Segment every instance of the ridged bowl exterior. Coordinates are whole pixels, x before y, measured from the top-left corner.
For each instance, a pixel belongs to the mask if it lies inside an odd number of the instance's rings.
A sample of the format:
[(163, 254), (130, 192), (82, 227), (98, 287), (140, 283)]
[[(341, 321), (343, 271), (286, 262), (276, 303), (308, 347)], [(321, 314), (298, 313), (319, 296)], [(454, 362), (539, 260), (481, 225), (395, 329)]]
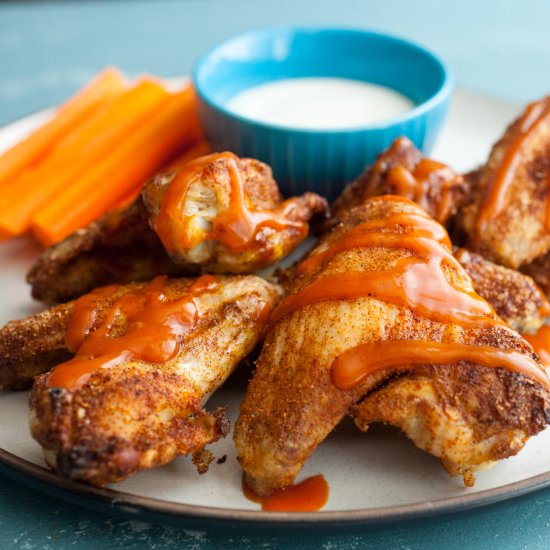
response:
[[(340, 193), (344, 185), (352, 180), (398, 137), (405, 134), (422, 151), (428, 153), (432, 147), (445, 119), (452, 88), (451, 75), (445, 64), (430, 52), (416, 45), (398, 38), (374, 32), (340, 29), (279, 28), (241, 35), (215, 48), (199, 62), (193, 76), (199, 102), (199, 114), (207, 137), (215, 150), (230, 150), (241, 156), (257, 158), (269, 164), (283, 193), (288, 196), (314, 190), (332, 200)], [(295, 129), (262, 123), (234, 114), (225, 108), (226, 101), (243, 89), (275, 79), (299, 76), (330, 76), (360, 79), (392, 87), (416, 101), (416, 107), (403, 115), (376, 125), (335, 131)], [(339, 63), (338, 55), (346, 56), (347, 63)]]

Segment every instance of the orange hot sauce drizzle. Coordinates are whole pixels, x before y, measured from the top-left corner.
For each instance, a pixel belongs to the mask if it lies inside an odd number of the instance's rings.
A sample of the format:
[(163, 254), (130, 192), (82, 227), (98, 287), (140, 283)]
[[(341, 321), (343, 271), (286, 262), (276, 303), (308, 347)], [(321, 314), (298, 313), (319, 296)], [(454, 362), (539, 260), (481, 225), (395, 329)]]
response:
[(413, 213), (399, 214), (389, 217), (385, 220), (371, 220), (358, 225), (347, 232), (345, 236), (332, 243), (328, 248), (307, 258), (297, 267), (296, 272), (300, 274), (319, 268), (324, 262), (340, 252), (367, 246), (403, 247), (401, 236), (397, 233), (381, 233), (393, 225), (396, 229), (400, 227), (410, 227), (413, 222), (415, 226), (415, 235), (430, 237), (450, 248), (451, 243), (445, 228), (424, 214)]
[[(450, 242), (443, 227), (426, 215), (412, 214), (399, 214), (400, 225), (408, 224), (412, 230), (406, 233), (391, 233), (397, 226), (393, 217), (376, 221), (377, 225), (367, 222), (356, 227), (336, 241), (326, 251), (309, 257), (297, 272), (304, 272), (340, 252), (360, 246), (378, 246), (411, 249), (419, 256), (401, 259), (393, 270), (374, 272), (346, 272), (326, 276), (305, 287), (302, 291), (287, 297), (274, 312), (270, 320), (271, 326), (295, 310), (309, 304), (332, 300), (352, 299), (370, 296), (395, 305), (412, 308), (417, 313), (431, 319), (444, 322), (456, 319), (465, 324), (496, 323), (494, 311), (488, 303), (473, 292), (467, 292), (451, 284), (442, 269), (442, 264), (446, 262), (457, 269), (462, 269), (450, 251)], [(361, 234), (365, 227), (374, 231)]]
[(440, 193), (440, 198), (437, 205), (437, 210), (434, 217), (440, 222), (444, 223), (452, 211), (453, 206), (453, 202), (451, 190), (458, 177), (449, 167), (442, 163), (426, 158), (422, 158), (412, 171), (401, 165), (395, 166), (389, 170), (387, 178), (388, 183), (395, 189), (395, 194), (402, 196), (414, 201), (426, 209), (430, 209), (428, 193), (430, 188), (429, 178), (436, 173), (443, 179), (443, 183)]
[[(375, 221), (380, 225), (367, 222), (363, 227), (372, 231), (362, 234), (360, 225), (330, 244), (328, 249), (309, 258), (303, 272), (318, 266), (315, 257), (323, 255), (319, 262), (326, 262), (333, 255), (358, 246), (356, 239), (359, 235), (363, 240), (361, 246), (399, 247), (413, 251), (416, 256), (403, 258), (391, 270), (374, 272), (342, 272), (323, 277), (284, 299), (270, 317), (270, 326), (274, 326), (282, 318), (305, 306), (331, 300), (349, 300), (368, 296), (389, 303), (409, 308), (417, 315), (444, 323), (455, 323), (463, 327), (472, 325), (499, 326), (511, 331), (504, 322), (498, 319), (490, 305), (473, 291), (466, 291), (451, 283), (442, 268), (446, 264), (461, 272), (462, 267), (452, 255), (449, 240), (441, 237), (442, 227), (426, 215), (420, 224), (418, 215), (400, 214), (400, 222), (409, 226), (408, 232), (395, 232), (400, 225), (395, 223), (395, 217)], [(365, 344), (348, 350), (336, 359), (332, 367), (333, 382), (342, 389), (348, 389), (373, 372), (402, 365), (406, 368), (428, 364), (444, 364), (460, 361), (471, 361), (490, 367), (501, 367), (526, 374), (550, 390), (550, 381), (538, 363), (526, 355), (510, 350), (501, 350), (493, 347), (458, 344), (441, 344), (423, 341), (385, 341)], [(394, 196), (392, 200), (409, 201)]]
[(268, 511), (291, 512), (311, 512), (320, 510), (328, 501), (329, 491), (329, 486), (325, 479), (322, 475), (317, 475), (306, 479), (299, 483), (283, 489), (278, 489), (274, 491), (266, 497), (258, 497), (246, 484), (243, 479), (242, 485), (244, 496), (253, 502), (260, 503), (263, 510)]
[(550, 325), (544, 325), (534, 334), (523, 334), (523, 336), (533, 347), (535, 351), (540, 358), (543, 365), (546, 369), (550, 369)]
[[(100, 299), (108, 296), (114, 287), (108, 287), (80, 298), (75, 305), (75, 311), (70, 320), (66, 334), (67, 347), (76, 353), (74, 358), (55, 367), (49, 376), (47, 382), (47, 387), (60, 387), (73, 391), (84, 385), (93, 372), (101, 368), (113, 367), (123, 362), (138, 360), (154, 363), (167, 362), (177, 354), (182, 337), (194, 327), (199, 319), (200, 313), (195, 302), (196, 295), (212, 288), (215, 283), (215, 277), (208, 275), (198, 278), (184, 296), (170, 301), (165, 294), (166, 277), (158, 277), (146, 286), (122, 295), (108, 309), (102, 322), (93, 332), (89, 332), (98, 314), (97, 307)], [(113, 328), (123, 322), (125, 329), (123, 335), (116, 337), (112, 336)]]
[(110, 286), (100, 287), (81, 297), (76, 302), (70, 320), (65, 333), (65, 344), (68, 350), (76, 353), (92, 329), (96, 322), (97, 318), (97, 306), (102, 302), (111, 298), (120, 287), (116, 285), (108, 285)]
[[(528, 105), (525, 111), (517, 123), (511, 143), (508, 147), (499, 166), (492, 179), (488, 184), (486, 194), (479, 210), (476, 222), (476, 229), (478, 236), (482, 234), (487, 225), (504, 210), (506, 194), (513, 181), (515, 173), (521, 157), (521, 151), (531, 132), (550, 117), (550, 102), (542, 100)], [(550, 230), (550, 217), (547, 212), (546, 225)], [(547, 204), (547, 211), (550, 205), (550, 200)]]
[(380, 341), (363, 344), (350, 349), (342, 353), (334, 362), (332, 368), (332, 381), (339, 389), (351, 389), (361, 382), (366, 376), (397, 365), (405, 361), (402, 368), (431, 364), (441, 365), (454, 363), (467, 360), (489, 367), (502, 367), (512, 371), (527, 375), (545, 387), (550, 388), (548, 378), (536, 362), (528, 356), (514, 350), (503, 350), (486, 346), (477, 346), (455, 343), (439, 343), (433, 342), (401, 340), (397, 341)]
[[(156, 230), (167, 251), (188, 250), (206, 240), (217, 240), (233, 252), (240, 252), (248, 250), (254, 245), (255, 238), (260, 228), (265, 227), (282, 230), (292, 227), (305, 237), (308, 231), (308, 226), (306, 222), (291, 220), (290, 215), (298, 199), (288, 199), (272, 210), (252, 209), (248, 207), (244, 185), (237, 163), (238, 157), (228, 151), (205, 156), (190, 162), (182, 169), (170, 184), (162, 201), (161, 207), (155, 221)], [(198, 234), (191, 229), (190, 222), (191, 218), (184, 214), (184, 207), (188, 190), (191, 184), (197, 179), (207, 166), (219, 160), (223, 160), (227, 168), (230, 186), (230, 196), (228, 208), (218, 213), (214, 220), (212, 230)]]

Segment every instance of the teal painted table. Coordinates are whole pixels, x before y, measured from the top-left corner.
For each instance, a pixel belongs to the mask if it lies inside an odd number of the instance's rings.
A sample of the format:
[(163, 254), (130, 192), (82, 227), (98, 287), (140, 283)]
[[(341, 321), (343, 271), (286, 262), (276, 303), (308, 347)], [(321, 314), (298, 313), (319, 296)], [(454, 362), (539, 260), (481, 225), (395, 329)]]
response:
[[(550, 92), (550, 35), (548, 31), (550, 4), (544, 0), (486, 2), (467, 0), (451, 4), (433, 0), (271, 0), (218, 0), (150, 1), (40, 2), (0, 3), (0, 125), (61, 101), (106, 64), (115, 64), (130, 74), (147, 71), (166, 76), (188, 73), (196, 57), (216, 42), (241, 31), (269, 25), (295, 23), (369, 27), (389, 31), (415, 39), (439, 51), (454, 67), (459, 86), (522, 102)], [(0, 548), (197, 548), (316, 548), (337, 549), (380, 548), (467, 549), (550, 548), (550, 489), (505, 503), (465, 513), (346, 534), (268, 535), (186, 531), (115, 518), (78, 508), (0, 477)]]

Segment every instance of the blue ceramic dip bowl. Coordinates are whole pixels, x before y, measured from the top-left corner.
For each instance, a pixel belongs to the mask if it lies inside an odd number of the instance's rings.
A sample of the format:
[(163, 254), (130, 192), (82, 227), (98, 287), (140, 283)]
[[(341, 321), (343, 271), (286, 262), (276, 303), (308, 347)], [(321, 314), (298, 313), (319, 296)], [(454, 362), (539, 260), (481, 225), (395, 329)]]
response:
[[(207, 137), (216, 151), (229, 150), (241, 156), (256, 158), (270, 164), (284, 195), (295, 195), (311, 189), (332, 199), (338, 195), (345, 184), (353, 179), (400, 135), (408, 136), (423, 152), (429, 152), (444, 121), (452, 89), (452, 75), (444, 62), (432, 52), (406, 40), (377, 32), (348, 29), (281, 27), (247, 33), (230, 39), (214, 48), (199, 60), (193, 72), (193, 81), (199, 101), (199, 113)], [(227, 106), (230, 99), (243, 90), (276, 80), (303, 77), (332, 77), (352, 79), (389, 87), (411, 99), (415, 106), (403, 114), (378, 123), (341, 130), (310, 130), (261, 122), (232, 113)]]

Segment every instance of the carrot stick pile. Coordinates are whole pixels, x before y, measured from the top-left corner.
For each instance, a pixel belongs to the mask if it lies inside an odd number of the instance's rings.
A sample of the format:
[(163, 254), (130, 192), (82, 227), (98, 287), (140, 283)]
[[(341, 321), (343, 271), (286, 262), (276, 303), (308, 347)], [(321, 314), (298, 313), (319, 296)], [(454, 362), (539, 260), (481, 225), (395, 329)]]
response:
[(193, 91), (190, 84), (175, 92), (169, 92), (160, 81), (147, 76), (130, 85), (116, 69), (106, 69), (71, 99), (60, 107), (52, 119), (28, 137), (0, 156), (0, 240), (31, 232), (45, 245), (53, 244), (102, 215), (108, 209), (129, 203), (136, 197), (144, 181), (164, 166), (181, 166), (182, 162), (209, 152), (209, 146), (202, 140)]

